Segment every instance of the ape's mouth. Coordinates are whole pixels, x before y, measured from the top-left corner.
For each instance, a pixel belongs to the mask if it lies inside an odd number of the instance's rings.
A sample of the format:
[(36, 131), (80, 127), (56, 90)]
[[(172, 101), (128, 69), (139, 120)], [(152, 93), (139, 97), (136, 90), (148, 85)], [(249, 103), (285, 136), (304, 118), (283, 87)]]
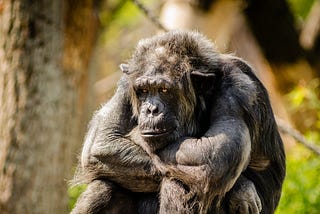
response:
[(151, 148), (155, 151), (159, 149), (163, 148), (167, 145), (173, 140), (175, 135), (174, 134), (175, 129), (173, 128), (171, 129), (146, 129), (140, 130), (141, 137), (146, 141)]
[(159, 137), (164, 136), (170, 134), (175, 130), (173, 129), (159, 129), (155, 128), (153, 129), (149, 129), (141, 130), (141, 134), (142, 136), (147, 138), (150, 137)]

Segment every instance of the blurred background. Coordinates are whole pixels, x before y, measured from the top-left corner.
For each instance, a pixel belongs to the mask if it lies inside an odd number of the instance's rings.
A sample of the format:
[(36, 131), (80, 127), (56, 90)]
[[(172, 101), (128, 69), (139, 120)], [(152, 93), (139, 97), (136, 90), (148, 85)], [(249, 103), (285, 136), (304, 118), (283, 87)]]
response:
[(320, 80), (320, 0), (312, 0), (145, 0), (136, 1), (132, 0), (40, 0), (36, 1), (24, 0), (0, 0), (0, 213), (68, 213), (84, 186), (69, 188), (68, 181), (72, 179), (82, 145), (88, 122), (95, 110), (112, 96), (121, 73), (118, 68), (119, 64), (128, 60), (138, 41), (163, 31), (159, 25), (166, 29), (190, 29), (200, 31), (214, 42), (218, 50), (224, 53), (232, 53), (244, 59), (255, 68), (257, 75), (268, 89), (274, 110), (282, 131), (287, 155), (287, 174), (280, 203), (276, 213), (320, 213), (320, 102), (319, 98)]

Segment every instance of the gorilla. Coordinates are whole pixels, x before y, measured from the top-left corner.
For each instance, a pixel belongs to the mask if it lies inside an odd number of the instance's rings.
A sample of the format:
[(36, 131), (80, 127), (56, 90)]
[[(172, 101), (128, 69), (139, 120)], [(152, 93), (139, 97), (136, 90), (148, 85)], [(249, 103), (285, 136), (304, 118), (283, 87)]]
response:
[(218, 53), (211, 42), (198, 32), (182, 31), (171, 31), (140, 41), (131, 59), (120, 67), (124, 74), (120, 80), (115, 94), (93, 117), (84, 143), (78, 171), (75, 181), (88, 183), (87, 188), (79, 198), (72, 213), (162, 213), (274, 213), (280, 198), (282, 185), (285, 175), (285, 154), (266, 89), (258, 79), (249, 65), (235, 56)]

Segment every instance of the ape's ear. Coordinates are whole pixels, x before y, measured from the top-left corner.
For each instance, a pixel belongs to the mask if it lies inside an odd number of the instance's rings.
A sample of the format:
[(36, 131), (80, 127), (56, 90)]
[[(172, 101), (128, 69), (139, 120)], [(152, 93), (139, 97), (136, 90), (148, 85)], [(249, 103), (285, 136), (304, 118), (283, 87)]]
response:
[(127, 64), (121, 63), (123, 64), (119, 64), (121, 65), (119, 66), (122, 72), (126, 74), (129, 72), (129, 65)]
[(205, 94), (212, 92), (213, 87), (214, 87), (216, 75), (214, 72), (204, 72), (197, 70), (191, 72), (191, 80), (194, 87), (196, 91), (196, 93)]

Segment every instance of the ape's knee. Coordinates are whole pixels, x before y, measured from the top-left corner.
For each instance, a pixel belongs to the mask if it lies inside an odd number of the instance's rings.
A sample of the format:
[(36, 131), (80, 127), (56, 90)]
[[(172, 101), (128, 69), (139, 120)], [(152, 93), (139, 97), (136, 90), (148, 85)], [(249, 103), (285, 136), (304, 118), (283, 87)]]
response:
[(108, 181), (102, 180), (95, 180), (89, 184), (87, 188), (80, 196), (76, 204), (74, 209), (72, 210), (71, 214), (87, 214), (108, 213), (132, 213), (132, 210), (135, 210), (133, 200), (130, 192), (123, 190), (114, 184)]
[(88, 185), (87, 189), (80, 195), (74, 208), (71, 213), (72, 214), (83, 214), (88, 213), (92, 214), (94, 213), (98, 213), (105, 209), (111, 199), (112, 185), (108, 182), (100, 180), (96, 180), (88, 184)]

